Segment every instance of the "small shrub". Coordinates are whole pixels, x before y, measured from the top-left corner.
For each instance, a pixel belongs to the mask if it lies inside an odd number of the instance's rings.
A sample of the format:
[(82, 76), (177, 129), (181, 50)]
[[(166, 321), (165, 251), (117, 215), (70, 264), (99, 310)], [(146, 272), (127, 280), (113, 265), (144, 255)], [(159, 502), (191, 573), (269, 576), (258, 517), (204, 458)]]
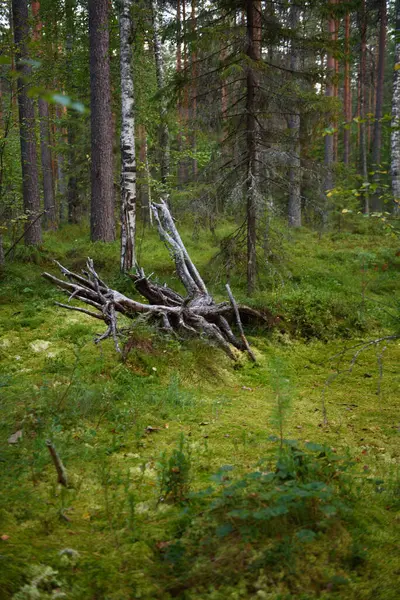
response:
[(181, 502), (185, 500), (189, 491), (190, 485), (190, 473), (191, 465), (189, 448), (186, 442), (184, 435), (182, 434), (179, 440), (178, 447), (174, 449), (169, 457), (163, 452), (157, 466), (158, 468), (158, 476), (160, 496), (160, 500), (166, 500), (170, 499), (174, 502)]
[[(352, 465), (347, 459), (338, 456), (328, 448), (317, 444), (307, 443), (303, 446), (292, 440), (285, 440), (275, 459), (269, 458), (259, 463), (258, 468), (240, 477), (233, 477), (233, 467), (229, 465), (222, 467), (212, 478), (217, 487), (190, 494), (191, 520), (186, 511), (182, 518), (186, 531), (170, 544), (164, 558), (183, 588), (196, 585), (196, 591), (207, 585), (208, 579), (217, 577), (221, 585), (247, 581), (249, 587), (253, 586), (255, 571), (259, 576), (266, 573), (268, 586), (274, 583), (274, 576), (286, 582), (285, 590), (290, 591), (296, 587), (295, 574), (308, 546), (315, 544), (319, 552), (325, 543), (329, 548), (330, 536), (333, 531), (338, 539), (341, 534), (341, 520), (347, 516), (349, 500), (348, 471)], [(324, 569), (319, 574), (321, 586), (326, 584)], [(164, 468), (164, 472), (168, 472), (174, 461)], [(179, 553), (173, 552), (179, 544)]]

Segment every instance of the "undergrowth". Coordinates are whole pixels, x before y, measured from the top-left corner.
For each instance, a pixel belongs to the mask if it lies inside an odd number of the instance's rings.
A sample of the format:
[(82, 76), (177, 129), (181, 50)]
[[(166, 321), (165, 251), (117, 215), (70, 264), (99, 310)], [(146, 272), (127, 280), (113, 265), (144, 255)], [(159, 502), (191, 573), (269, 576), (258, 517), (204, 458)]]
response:
[[(53, 306), (61, 294), (39, 278), (42, 270), (53, 269), (53, 257), (78, 270), (88, 255), (93, 257), (102, 277), (126, 293), (133, 293), (131, 282), (117, 274), (118, 245), (89, 244), (84, 229), (76, 226), (46, 235), (44, 246), (32, 255), (20, 248), (0, 276), (0, 392), (2, 415), (0, 431), (0, 600), (44, 600), (64, 597), (72, 600), (189, 599), (263, 598), (273, 600), (331, 598), (338, 600), (397, 600), (400, 583), (398, 540), (400, 500), (398, 399), (400, 347), (397, 341), (361, 354), (349, 371), (353, 350), (332, 361), (345, 347), (398, 331), (399, 254), (396, 241), (382, 237), (382, 231), (342, 232), (319, 237), (302, 229), (287, 240), (285, 277), (279, 278), (265, 267), (260, 278), (260, 290), (253, 299), (246, 299), (242, 279), (232, 271), (230, 284), (238, 299), (273, 312), (274, 330), (246, 330), (258, 358), (255, 365), (243, 357), (236, 365), (202, 340), (171, 340), (142, 325), (131, 334), (131, 349), (124, 362), (116, 357), (112, 343), (92, 344), (100, 325), (84, 315), (67, 312)], [(189, 228), (181, 228), (190, 253), (217, 299), (225, 299), (225, 277), (212, 262), (220, 239), (234, 229), (226, 222), (212, 234), (200, 231), (194, 240)], [(175, 287), (177, 280), (167, 253), (152, 231), (141, 240), (140, 259), (146, 270)], [(68, 470), (70, 488), (60, 486), (45, 443), (50, 438)]]

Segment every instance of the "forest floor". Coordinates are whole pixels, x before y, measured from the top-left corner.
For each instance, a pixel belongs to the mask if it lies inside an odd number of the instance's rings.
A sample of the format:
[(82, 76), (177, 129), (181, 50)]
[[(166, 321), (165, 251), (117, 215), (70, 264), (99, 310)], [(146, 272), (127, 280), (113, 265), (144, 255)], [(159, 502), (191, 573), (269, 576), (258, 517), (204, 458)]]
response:
[[(243, 356), (235, 366), (223, 353), (202, 341), (171, 340), (141, 326), (134, 335), (134, 345), (125, 363), (118, 357), (110, 340), (96, 346), (92, 340), (104, 325), (82, 314), (66, 311), (53, 305), (63, 295), (39, 276), (43, 270), (58, 271), (50, 262), (54, 257), (75, 271), (91, 256), (100, 274), (113, 286), (129, 292), (131, 283), (118, 275), (118, 245), (88, 244), (85, 230), (67, 226), (61, 233), (48, 235), (32, 261), (21, 247), (2, 274), (0, 284), (0, 388), (2, 417), (0, 427), (0, 600), (67, 598), (72, 600), (189, 599), (261, 598), (271, 600), (329, 598), (345, 600), (398, 600), (400, 585), (400, 413), (400, 340), (367, 348), (351, 366), (357, 343), (399, 332), (400, 263), (398, 242), (377, 227), (375, 231), (318, 235), (302, 230), (283, 242), (274, 265), (252, 305), (271, 309), (280, 321), (271, 331), (247, 331), (258, 358), (256, 365)], [(193, 259), (218, 299), (223, 297), (226, 274), (220, 258), (214, 261), (225, 226), (215, 236), (203, 231), (193, 240), (188, 227), (181, 232)], [(140, 245), (139, 260), (172, 286), (178, 285), (169, 256), (152, 232)], [(70, 483), (68, 489), (59, 485), (45, 440), (52, 440), (66, 467)], [(243, 280), (232, 273), (231, 286), (239, 301), (245, 299)], [(347, 348), (345, 355), (330, 360)]]

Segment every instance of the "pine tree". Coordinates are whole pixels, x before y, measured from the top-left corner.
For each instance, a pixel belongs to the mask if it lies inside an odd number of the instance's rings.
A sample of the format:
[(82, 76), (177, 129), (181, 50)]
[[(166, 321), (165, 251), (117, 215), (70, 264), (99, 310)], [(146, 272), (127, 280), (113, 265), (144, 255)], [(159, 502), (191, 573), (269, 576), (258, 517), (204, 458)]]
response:
[(17, 87), (21, 152), (21, 160), (23, 184), (23, 199), (24, 211), (27, 218), (24, 237), (26, 245), (37, 245), (41, 243), (41, 223), (39, 218), (40, 210), (39, 179), (38, 177), (35, 128), (34, 100), (29, 96), (27, 87), (31, 74), (31, 69), (29, 62), (28, 44), (30, 35), (29, 28), (29, 18), (27, 0), (12, 0), (12, 4), (14, 31), (14, 37), (16, 49), (16, 65), (18, 74)]
[(89, 0), (89, 29), (90, 63), (91, 115), (91, 237), (93, 241), (101, 241), (108, 242), (115, 239), (115, 231), (113, 181), (113, 135), (111, 101), (111, 91), (109, 53), (109, 0)]

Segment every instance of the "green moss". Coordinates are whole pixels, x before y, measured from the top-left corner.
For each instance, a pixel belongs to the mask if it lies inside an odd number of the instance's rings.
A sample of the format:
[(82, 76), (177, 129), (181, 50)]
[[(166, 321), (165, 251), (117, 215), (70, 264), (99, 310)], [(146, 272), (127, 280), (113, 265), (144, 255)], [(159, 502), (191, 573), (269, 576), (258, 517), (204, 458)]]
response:
[[(73, 600), (177, 597), (184, 599), (266, 598), (275, 599), (396, 600), (400, 568), (398, 549), (399, 470), (398, 375), (400, 347), (396, 341), (384, 351), (382, 380), (375, 350), (362, 353), (349, 373), (352, 350), (340, 361), (328, 359), (358, 341), (392, 331), (399, 314), (394, 304), (393, 318), (385, 313), (399, 289), (396, 249), (389, 238), (357, 234), (318, 237), (302, 229), (291, 239), (285, 278), (279, 284), (266, 269), (260, 277), (266, 288), (250, 301), (281, 316), (281, 325), (272, 332), (248, 331), (259, 361), (255, 365), (243, 357), (236, 366), (201, 340), (184, 342), (163, 338), (143, 327), (137, 329), (134, 347), (125, 364), (117, 358), (111, 340), (95, 347), (93, 339), (102, 327), (85, 315), (63, 311), (52, 304), (61, 294), (39, 277), (42, 270), (53, 270), (52, 257), (78, 268), (86, 256), (92, 256), (105, 279), (128, 292), (132, 283), (117, 274), (118, 244), (91, 244), (83, 227), (67, 226), (59, 233), (47, 233), (44, 246), (30, 263), (22, 250), (18, 260), (6, 267), (2, 280), (0, 330), (0, 391), (2, 414), (0, 425), (0, 474), (3, 493), (0, 497), (0, 599), (8, 600), (32, 583), (32, 568), (47, 568), (57, 573), (58, 588)], [(293, 548), (279, 532), (262, 547), (243, 547), (236, 537), (202, 539), (201, 551), (191, 557), (190, 572), (179, 571), (193, 527), (207, 531), (216, 515), (201, 502), (196, 515), (184, 495), (206, 490), (222, 465), (232, 465), (238, 480), (249, 477), (258, 461), (272, 458), (271, 433), (286, 438), (327, 444), (354, 463), (349, 494), (351, 513), (339, 519), (335, 532), (304, 544), (293, 572)], [(196, 240), (184, 223), (182, 234), (195, 261), (218, 298), (224, 298), (224, 277), (211, 260), (218, 250), (218, 241), (233, 228), (224, 223), (215, 235), (202, 231)], [(146, 269), (174, 286), (177, 279), (167, 252), (151, 230), (140, 241), (140, 257)], [(170, 458), (175, 457), (183, 433), (191, 468), (181, 492), (160, 502), (160, 474), (164, 465), (179, 479)], [(44, 440), (51, 438), (67, 468), (73, 487), (61, 489)], [(233, 276), (231, 284), (238, 298), (247, 301), (240, 276)], [(77, 564), (70, 564), (58, 554), (67, 547), (79, 553)], [(7, 444), (8, 437), (20, 429), (22, 437), (17, 444)], [(250, 554), (258, 567), (249, 573), (244, 567)], [(282, 409), (282, 398), (290, 399), (290, 410)], [(41, 594), (54, 594), (51, 582)], [(323, 402), (328, 423), (323, 423)]]

